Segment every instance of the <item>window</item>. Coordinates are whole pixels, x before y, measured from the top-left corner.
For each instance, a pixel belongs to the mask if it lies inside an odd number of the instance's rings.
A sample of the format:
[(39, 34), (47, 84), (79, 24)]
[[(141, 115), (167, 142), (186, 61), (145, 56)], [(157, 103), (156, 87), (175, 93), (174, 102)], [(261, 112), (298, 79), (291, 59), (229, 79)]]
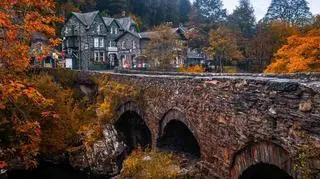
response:
[(94, 52), (94, 61), (97, 62), (99, 61), (99, 52)]
[(94, 47), (97, 48), (99, 47), (99, 38), (94, 38)]
[(133, 49), (136, 49), (136, 42), (134, 41), (132, 41), (132, 45)]
[(109, 47), (116, 47), (116, 45), (114, 41), (109, 41)]
[(98, 25), (97, 28), (97, 33), (99, 34), (101, 31), (101, 25)]
[(118, 29), (116, 28), (114, 30), (116, 35), (117, 33), (118, 35)]
[(101, 38), (99, 40), (99, 47), (104, 47), (104, 40), (105, 39)]
[(111, 27), (110, 32), (112, 35), (113, 33), (113, 27)]
[(103, 52), (95, 51), (94, 54), (94, 61), (97, 62), (104, 62), (105, 60), (105, 53)]
[(68, 34), (69, 30), (68, 26), (67, 28), (66, 26), (64, 32), (66, 34)]
[(99, 55), (99, 60), (100, 62), (104, 62), (105, 61), (105, 57), (104, 52), (100, 52)]
[(125, 41), (123, 41), (121, 46), (123, 50), (124, 49), (127, 47), (125, 47), (126, 45)]

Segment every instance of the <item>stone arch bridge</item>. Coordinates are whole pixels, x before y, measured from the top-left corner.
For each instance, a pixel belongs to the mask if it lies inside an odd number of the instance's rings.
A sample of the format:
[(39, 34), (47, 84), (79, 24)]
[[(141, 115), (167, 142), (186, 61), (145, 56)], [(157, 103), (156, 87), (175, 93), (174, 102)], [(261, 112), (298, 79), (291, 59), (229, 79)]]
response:
[[(187, 75), (171, 73), (147, 73), (141, 74), (133, 73), (110, 73), (110, 79), (123, 83), (141, 86), (143, 93), (142, 97), (139, 101), (128, 99), (118, 106), (117, 111), (119, 118), (115, 124), (117, 130), (127, 130), (131, 128), (131, 133), (126, 134), (126, 143), (133, 148), (138, 144), (143, 145), (151, 145), (153, 149), (184, 152), (200, 159), (203, 167), (208, 172), (204, 175), (208, 178), (261, 178), (265, 177), (274, 178), (302, 178), (298, 171), (294, 170), (295, 163), (294, 159), (303, 148), (302, 144), (310, 146), (315, 150), (320, 150), (320, 74), (272, 75), (245, 74), (225, 75), (213, 74)], [(320, 163), (319, 158), (307, 158), (308, 164), (315, 178), (320, 178)]]

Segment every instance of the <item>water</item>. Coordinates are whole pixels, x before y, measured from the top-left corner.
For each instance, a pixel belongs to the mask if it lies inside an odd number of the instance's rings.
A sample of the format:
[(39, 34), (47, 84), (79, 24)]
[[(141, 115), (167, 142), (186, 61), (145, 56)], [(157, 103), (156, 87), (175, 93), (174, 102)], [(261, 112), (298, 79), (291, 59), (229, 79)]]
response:
[(31, 171), (21, 170), (17, 170), (8, 172), (8, 179), (102, 179), (107, 177), (101, 177), (93, 176), (89, 174), (86, 172), (78, 171), (73, 169), (69, 166), (65, 165), (58, 165), (42, 164), (36, 169)]

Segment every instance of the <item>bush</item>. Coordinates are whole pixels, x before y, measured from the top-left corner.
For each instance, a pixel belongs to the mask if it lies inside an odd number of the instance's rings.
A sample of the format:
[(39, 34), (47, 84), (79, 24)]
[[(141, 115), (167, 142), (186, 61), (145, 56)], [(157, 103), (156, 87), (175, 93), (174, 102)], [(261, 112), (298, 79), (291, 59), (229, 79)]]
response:
[(140, 149), (136, 149), (138, 150), (133, 151), (129, 157), (125, 160), (123, 165), (123, 169), (120, 175), (121, 178), (128, 178), (126, 177), (133, 178), (176, 178), (180, 169), (179, 166), (179, 162), (178, 158), (174, 157), (174, 155), (170, 153), (159, 152), (149, 151), (143, 151)]
[(200, 65), (193, 65), (195, 66), (185, 67), (180, 67), (178, 68), (178, 72), (191, 73), (201, 73), (205, 72), (205, 69)]

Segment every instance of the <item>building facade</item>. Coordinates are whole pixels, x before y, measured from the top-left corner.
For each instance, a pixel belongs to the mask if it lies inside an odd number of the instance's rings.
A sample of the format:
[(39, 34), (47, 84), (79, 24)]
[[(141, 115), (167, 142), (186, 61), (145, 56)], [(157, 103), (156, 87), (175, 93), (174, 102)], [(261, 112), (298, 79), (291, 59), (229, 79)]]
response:
[[(66, 22), (62, 30), (63, 43), (62, 48), (64, 52), (66, 60), (68, 63), (67, 67), (77, 70), (103, 70), (112, 69), (116, 67), (121, 68), (145, 68), (144, 64), (140, 59), (143, 50), (152, 38), (152, 32), (147, 32), (139, 33), (137, 29), (137, 25), (131, 17), (114, 18), (106, 17), (102, 17), (98, 11), (86, 13), (79, 13), (73, 12)], [(173, 32), (178, 33), (182, 40), (186, 40), (183, 28), (175, 28)], [(179, 64), (185, 63), (182, 57), (181, 59), (177, 59)]]
[(65, 58), (71, 60), (71, 68), (81, 70), (100, 70), (111, 69), (119, 65), (118, 49), (116, 39), (120, 35), (127, 31), (137, 32), (136, 23), (129, 17), (114, 19), (115, 18), (102, 17), (98, 10), (93, 12), (85, 13), (72, 13), (71, 17), (66, 22), (62, 30), (63, 44), (62, 49), (65, 53)]

